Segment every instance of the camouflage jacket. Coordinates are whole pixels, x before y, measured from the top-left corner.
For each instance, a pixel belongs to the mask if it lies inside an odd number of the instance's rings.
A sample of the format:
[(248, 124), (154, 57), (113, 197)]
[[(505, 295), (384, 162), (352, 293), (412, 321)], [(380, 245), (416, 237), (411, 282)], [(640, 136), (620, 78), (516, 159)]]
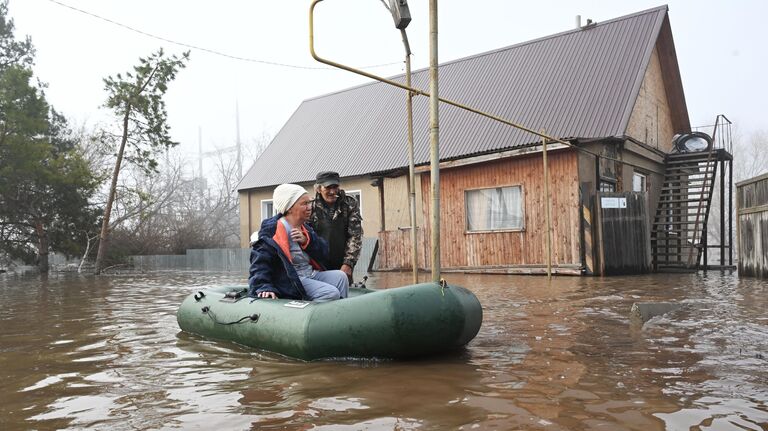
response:
[(347, 195), (341, 189), (336, 203), (332, 206), (327, 205), (320, 194), (316, 194), (312, 207), (312, 213), (308, 222), (318, 234), (329, 243), (329, 256), (325, 266), (330, 269), (339, 269), (344, 263), (354, 268), (358, 259), (362, 246), (363, 229), (359, 205), (356, 199)]

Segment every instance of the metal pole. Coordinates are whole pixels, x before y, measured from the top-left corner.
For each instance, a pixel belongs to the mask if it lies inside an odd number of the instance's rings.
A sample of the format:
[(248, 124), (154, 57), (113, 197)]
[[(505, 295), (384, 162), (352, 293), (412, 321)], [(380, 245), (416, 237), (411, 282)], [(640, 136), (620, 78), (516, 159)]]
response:
[(551, 280), (552, 272), (551, 238), (551, 206), (549, 190), (548, 161), (547, 163), (547, 144), (546, 139), (542, 138), (543, 152), (543, 164), (544, 186), (545, 209), (546, 227), (546, 251), (547, 255), (546, 259), (547, 263), (547, 278)]
[(240, 137), (239, 107), (239, 103), (236, 99), (236, 140), (237, 162), (237, 169), (238, 180), (242, 179), (243, 174), (242, 171), (242, 147)]
[[(203, 170), (202, 161), (203, 157), (202, 144), (202, 135), (201, 128), (199, 125), (198, 130), (198, 175), (201, 180), (203, 176)], [(202, 191), (202, 180), (199, 183), (200, 190)]]
[(729, 266), (733, 266), (733, 159), (728, 162), (729, 169), (729, 184), (728, 203), (729, 207), (728, 212), (728, 221), (729, 225), (728, 229), (729, 241)]
[(722, 270), (725, 265), (725, 161), (724, 159), (720, 161), (720, 234), (720, 266)]
[(438, 87), (438, 21), (437, 0), (429, 0), (429, 27), (430, 37), (429, 41), (430, 55), (430, 64), (429, 68), (430, 84), (430, 160), (431, 194), (431, 234), (432, 256), (432, 280), (435, 284), (440, 282), (440, 205), (439, 153), (439, 120), (438, 116), (439, 110)]
[[(412, 101), (413, 95), (411, 91), (407, 91), (406, 105), (407, 109), (408, 143), (409, 171), (409, 199), (411, 228), (412, 256), (411, 262), (412, 266), (413, 284), (418, 283), (418, 252), (416, 216), (415, 162), (413, 135), (413, 124)], [(411, 88), (411, 53), (407, 34), (405, 29), (400, 29), (406, 54), (405, 60), (406, 68), (406, 85)]]

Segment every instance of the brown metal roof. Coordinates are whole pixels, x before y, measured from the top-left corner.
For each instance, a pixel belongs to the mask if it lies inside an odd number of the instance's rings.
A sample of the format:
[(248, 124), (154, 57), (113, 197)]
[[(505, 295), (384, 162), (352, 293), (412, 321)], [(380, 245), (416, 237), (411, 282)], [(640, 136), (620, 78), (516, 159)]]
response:
[[(441, 96), (491, 113), (533, 129), (566, 139), (615, 137), (624, 135), (649, 60), (667, 13), (667, 7), (663, 6), (597, 24), (588, 28), (576, 29), (504, 48), (441, 64), (439, 70), (439, 91)], [(317, 171), (334, 170), (347, 177), (399, 169), (407, 166), (407, 134), (404, 90), (379, 82), (374, 82), (304, 101), (294, 113), (238, 185), (239, 190), (277, 185), (281, 183), (313, 181)], [(446, 104), (440, 104), (440, 159), (449, 160), (528, 145), (540, 141), (536, 136)], [(414, 135), (416, 164), (423, 164), (429, 161), (428, 97), (414, 96)], [(428, 69), (413, 72), (413, 83), (416, 88), (428, 89)], [(401, 75), (392, 79), (403, 82), (405, 78)]]

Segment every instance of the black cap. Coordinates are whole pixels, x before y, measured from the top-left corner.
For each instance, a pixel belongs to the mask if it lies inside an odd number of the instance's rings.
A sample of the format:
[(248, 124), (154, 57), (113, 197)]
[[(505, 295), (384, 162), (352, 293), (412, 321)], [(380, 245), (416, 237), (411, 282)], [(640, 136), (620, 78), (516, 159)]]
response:
[(339, 175), (337, 172), (329, 171), (325, 171), (317, 174), (316, 179), (316, 184), (326, 187), (332, 185), (339, 185), (340, 181)]

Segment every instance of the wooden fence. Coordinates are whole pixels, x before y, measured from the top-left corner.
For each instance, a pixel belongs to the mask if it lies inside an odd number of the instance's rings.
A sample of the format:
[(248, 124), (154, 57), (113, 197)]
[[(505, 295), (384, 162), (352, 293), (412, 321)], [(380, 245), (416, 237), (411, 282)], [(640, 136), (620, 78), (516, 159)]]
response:
[(768, 173), (736, 184), (737, 188), (737, 229), (738, 251), (738, 271), (740, 275), (764, 278), (768, 275)]
[[(412, 270), (412, 245), (410, 229), (395, 229), (397, 230), (379, 232), (378, 268), (389, 270)], [(418, 260), (418, 268), (423, 269), (429, 267), (427, 250), (429, 245), (425, 241), (424, 234), (424, 230), (417, 228)]]

